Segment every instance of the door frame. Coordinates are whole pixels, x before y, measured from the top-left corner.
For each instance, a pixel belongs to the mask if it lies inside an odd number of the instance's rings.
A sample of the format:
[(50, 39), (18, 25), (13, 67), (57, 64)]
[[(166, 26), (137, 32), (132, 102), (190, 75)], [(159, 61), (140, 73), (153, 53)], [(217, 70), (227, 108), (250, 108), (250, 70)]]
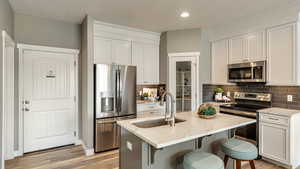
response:
[(168, 63), (169, 67), (168, 74), (168, 91), (170, 91), (174, 96), (175, 98), (174, 92), (176, 92), (174, 88), (173, 90), (172, 79), (173, 76), (174, 78), (174, 72), (172, 72), (174, 65), (172, 65), (172, 60), (175, 58), (179, 58), (184, 60), (185, 61), (192, 61), (192, 59), (195, 59), (196, 61), (196, 77), (195, 82), (196, 82), (195, 86), (196, 94), (194, 106), (192, 109), (197, 109), (198, 105), (200, 101), (199, 98), (200, 98), (199, 79), (200, 79), (199, 74), (199, 62), (200, 52), (184, 52), (182, 53), (169, 53), (168, 56)]
[(19, 53), (19, 119), (18, 124), (19, 122), (18, 145), (18, 151), (16, 152), (16, 156), (23, 156), (24, 152), (24, 118), (23, 103), (24, 97), (23, 93), (24, 89), (23, 73), (24, 63), (24, 56), (23, 54), (25, 50), (34, 51), (49, 52), (58, 53), (71, 54), (74, 58), (75, 74), (74, 72), (75, 80), (75, 117), (75, 131), (76, 133), (75, 140), (74, 144), (78, 145), (82, 143), (79, 139), (79, 107), (78, 86), (79, 82), (78, 78), (79, 78), (78, 70), (79, 64), (78, 65), (79, 53), (80, 51), (77, 49), (72, 49), (62, 48), (43, 46), (34, 45), (22, 44), (17, 44), (17, 46)]
[[(6, 153), (7, 147), (10, 147), (13, 151), (14, 147), (14, 134), (10, 138), (9, 137), (10, 141), (6, 143), (5, 140), (7, 131), (11, 132), (9, 133), (14, 133), (14, 127), (13, 126), (14, 124), (7, 128), (6, 129), (7, 126), (5, 124), (5, 120), (13, 121), (15, 119), (6, 119), (5, 110), (5, 106), (7, 102), (7, 101), (5, 98), (5, 93), (4, 95), (6, 88), (5, 90), (6, 79), (4, 79), (5, 75), (5, 73), (12, 73), (13, 79), (14, 77), (14, 72), (6, 72), (6, 53), (6, 47), (13, 47), (14, 50), (15, 46), (15, 43), (8, 33), (6, 31), (2, 31), (1, 33), (2, 39), (2, 61), (3, 59), (2, 66), (2, 75), (1, 75), (3, 79), (2, 84), (2, 93), (3, 95), (1, 96), (2, 112), (2, 119), (1, 124), (2, 136), (1, 140), (2, 144), (1, 164), (3, 165), (0, 167), (4, 169), (5, 158), (7, 155), (7, 151)], [(14, 152), (8, 152), (9, 154), (9, 158), (13, 158), (14, 154)], [(14, 54), (12, 55), (13, 59), (14, 59)], [(10, 84), (13, 85), (15, 84)]]

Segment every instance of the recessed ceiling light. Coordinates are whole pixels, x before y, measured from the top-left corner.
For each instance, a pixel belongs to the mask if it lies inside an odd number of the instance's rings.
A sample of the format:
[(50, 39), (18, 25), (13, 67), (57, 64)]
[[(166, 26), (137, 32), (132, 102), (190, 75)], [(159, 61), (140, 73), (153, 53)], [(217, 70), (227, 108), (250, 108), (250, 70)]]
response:
[(190, 16), (191, 15), (187, 12), (182, 12), (180, 16), (183, 18), (186, 18)]

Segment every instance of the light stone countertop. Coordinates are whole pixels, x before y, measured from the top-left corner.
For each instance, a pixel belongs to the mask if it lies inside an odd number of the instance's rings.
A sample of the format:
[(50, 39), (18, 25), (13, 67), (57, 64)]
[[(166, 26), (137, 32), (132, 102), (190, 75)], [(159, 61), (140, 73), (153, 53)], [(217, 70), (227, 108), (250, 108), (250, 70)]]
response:
[(290, 117), (292, 116), (300, 113), (300, 110), (289, 109), (274, 107), (270, 108), (269, 108), (258, 110), (258, 112), (263, 113), (276, 115)]
[(125, 120), (117, 122), (120, 126), (143, 140), (154, 147), (158, 149), (199, 138), (210, 135), (225, 131), (243, 126), (250, 124), (256, 123), (255, 119), (246, 118), (242, 117), (224, 114), (218, 114), (217, 118), (209, 119), (203, 119), (199, 118), (195, 112), (184, 112), (176, 114), (176, 118), (181, 119), (186, 121), (181, 123), (177, 123), (174, 128), (168, 125), (150, 128), (138, 128), (132, 123), (158, 119), (164, 118), (164, 116), (152, 114), (147, 114), (140, 116), (136, 119)]

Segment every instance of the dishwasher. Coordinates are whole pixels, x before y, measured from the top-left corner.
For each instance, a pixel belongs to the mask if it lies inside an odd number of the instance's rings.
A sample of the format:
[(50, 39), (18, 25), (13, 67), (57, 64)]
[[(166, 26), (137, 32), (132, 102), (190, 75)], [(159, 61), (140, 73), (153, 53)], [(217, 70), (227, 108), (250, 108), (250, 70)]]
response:
[(95, 152), (101, 152), (109, 150), (111, 150), (119, 148), (120, 138), (120, 128), (117, 124), (117, 121), (123, 120), (132, 119), (136, 118), (135, 114), (134, 116), (116, 117), (113, 118), (99, 119), (96, 120), (95, 141)]

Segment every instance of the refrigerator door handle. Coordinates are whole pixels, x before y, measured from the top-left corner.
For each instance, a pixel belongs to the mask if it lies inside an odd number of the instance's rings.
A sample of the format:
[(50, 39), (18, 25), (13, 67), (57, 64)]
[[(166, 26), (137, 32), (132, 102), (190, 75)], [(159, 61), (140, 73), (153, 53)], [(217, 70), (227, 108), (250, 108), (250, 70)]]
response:
[(118, 107), (117, 109), (118, 105), (118, 99), (117, 101), (118, 97), (118, 72), (116, 69), (115, 74), (115, 82), (114, 97), (114, 112), (118, 112)]

